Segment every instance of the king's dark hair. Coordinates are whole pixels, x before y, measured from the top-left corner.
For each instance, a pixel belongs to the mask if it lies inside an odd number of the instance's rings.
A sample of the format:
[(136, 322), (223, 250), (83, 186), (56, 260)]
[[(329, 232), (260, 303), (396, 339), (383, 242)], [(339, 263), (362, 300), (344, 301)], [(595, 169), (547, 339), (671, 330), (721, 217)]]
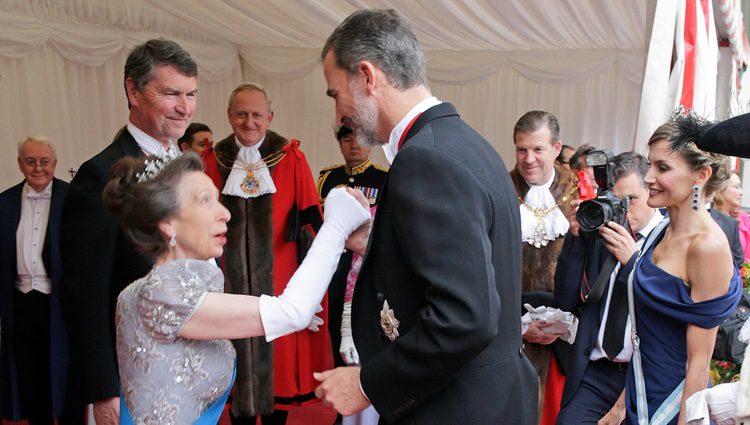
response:
[(405, 90), (418, 85), (427, 85), (426, 62), (417, 38), (403, 18), (393, 9), (371, 9), (355, 11), (339, 25), (328, 38), (321, 53), (321, 61), (324, 61), (329, 51), (334, 53), (337, 66), (347, 71), (351, 78), (355, 75), (360, 62), (369, 61), (383, 71), (389, 83), (398, 89)]

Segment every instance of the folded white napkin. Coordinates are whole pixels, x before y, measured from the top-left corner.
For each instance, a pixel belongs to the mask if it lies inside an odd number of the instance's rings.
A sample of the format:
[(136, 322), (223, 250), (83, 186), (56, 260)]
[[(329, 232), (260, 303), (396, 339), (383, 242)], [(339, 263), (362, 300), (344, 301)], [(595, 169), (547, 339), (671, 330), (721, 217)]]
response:
[(535, 308), (525, 302), (524, 307), (528, 312), (522, 316), (522, 334), (526, 332), (530, 323), (535, 320), (552, 325), (543, 329), (546, 333), (558, 333), (563, 334), (559, 337), (570, 344), (574, 342), (577, 334), (578, 320), (573, 314), (553, 307), (541, 306)]

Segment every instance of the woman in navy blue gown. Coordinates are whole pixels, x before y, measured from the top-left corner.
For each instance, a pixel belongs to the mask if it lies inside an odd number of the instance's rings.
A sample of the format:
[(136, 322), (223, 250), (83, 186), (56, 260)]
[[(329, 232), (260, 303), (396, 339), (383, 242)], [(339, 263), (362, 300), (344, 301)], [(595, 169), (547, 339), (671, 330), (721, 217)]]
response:
[[(689, 396), (709, 386), (709, 364), (719, 323), (732, 312), (740, 296), (741, 280), (733, 261), (729, 245), (723, 232), (710, 216), (701, 197), (704, 187), (710, 189), (729, 177), (729, 166), (725, 157), (700, 151), (694, 142), (710, 124), (691, 114), (677, 117), (657, 129), (649, 141), (650, 168), (645, 179), (649, 189), (648, 206), (668, 209), (669, 222), (656, 227), (649, 237), (631, 275), (636, 327), (640, 350), (636, 350), (628, 372), (626, 388), (626, 424), (685, 424), (684, 403)], [(644, 385), (645, 397), (639, 394), (636, 377), (638, 369), (635, 356), (639, 356)]]

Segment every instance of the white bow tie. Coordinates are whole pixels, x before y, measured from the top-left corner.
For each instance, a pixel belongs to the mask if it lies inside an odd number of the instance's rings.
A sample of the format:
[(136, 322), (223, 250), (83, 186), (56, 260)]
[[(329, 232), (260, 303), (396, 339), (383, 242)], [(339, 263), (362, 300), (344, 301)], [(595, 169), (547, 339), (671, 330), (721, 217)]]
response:
[(51, 199), (51, 193), (47, 192), (39, 192), (33, 193), (29, 191), (26, 196), (28, 200), (45, 199)]

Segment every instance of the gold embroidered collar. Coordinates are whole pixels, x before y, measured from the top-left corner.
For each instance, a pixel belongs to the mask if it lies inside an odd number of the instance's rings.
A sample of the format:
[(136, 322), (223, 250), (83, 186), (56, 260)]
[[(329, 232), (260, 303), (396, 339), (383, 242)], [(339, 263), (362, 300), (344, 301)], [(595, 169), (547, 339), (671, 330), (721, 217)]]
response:
[(360, 174), (364, 172), (371, 165), (371, 161), (369, 159), (367, 160), (361, 164), (351, 168), (345, 165), (345, 170), (347, 174), (347, 175), (352, 176)]

